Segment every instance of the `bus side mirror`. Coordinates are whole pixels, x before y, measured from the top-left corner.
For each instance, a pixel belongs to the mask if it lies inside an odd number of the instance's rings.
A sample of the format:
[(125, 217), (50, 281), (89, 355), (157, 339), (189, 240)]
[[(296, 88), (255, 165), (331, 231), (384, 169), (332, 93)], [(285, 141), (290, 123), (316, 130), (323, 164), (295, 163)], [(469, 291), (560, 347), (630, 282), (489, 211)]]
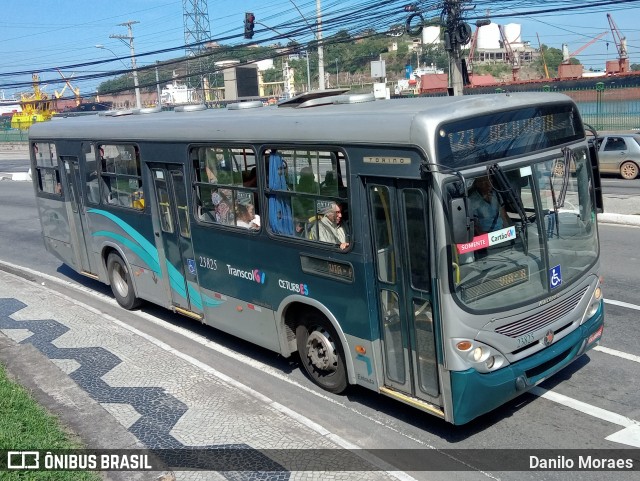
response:
[(452, 242), (456, 244), (461, 244), (471, 242), (474, 234), (474, 220), (469, 218), (467, 206), (466, 197), (460, 198), (451, 198), (449, 203), (450, 221), (450, 229), (452, 236)]

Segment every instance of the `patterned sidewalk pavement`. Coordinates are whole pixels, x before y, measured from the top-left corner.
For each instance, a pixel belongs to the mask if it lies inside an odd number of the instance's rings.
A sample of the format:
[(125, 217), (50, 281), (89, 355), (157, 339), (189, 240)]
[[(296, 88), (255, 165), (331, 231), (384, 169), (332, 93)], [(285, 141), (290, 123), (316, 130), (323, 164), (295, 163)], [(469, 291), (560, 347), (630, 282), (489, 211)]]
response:
[[(147, 448), (161, 451), (172, 468), (162, 479), (195, 480), (257, 480), (368, 479), (411, 479), (384, 470), (336, 444), (321, 428), (302, 422), (288, 409), (212, 369), (202, 369), (158, 345), (145, 335), (119, 321), (38, 284), (0, 270), (0, 359), (21, 382), (32, 375), (20, 371), (21, 357), (23, 369), (50, 374), (30, 380), (49, 402), (46, 406), (70, 425), (90, 448), (101, 449)], [(204, 450), (213, 457), (218, 453), (241, 455), (243, 471), (194, 471), (192, 454), (194, 450)], [(347, 470), (341, 472), (339, 462), (332, 472), (310, 471), (305, 464), (314, 464), (309, 456), (295, 457), (296, 453), (321, 452), (326, 449), (333, 462), (342, 459)], [(161, 473), (139, 473), (129, 473), (121, 479), (157, 479)], [(256, 471), (246, 471), (246, 466), (256, 466)]]

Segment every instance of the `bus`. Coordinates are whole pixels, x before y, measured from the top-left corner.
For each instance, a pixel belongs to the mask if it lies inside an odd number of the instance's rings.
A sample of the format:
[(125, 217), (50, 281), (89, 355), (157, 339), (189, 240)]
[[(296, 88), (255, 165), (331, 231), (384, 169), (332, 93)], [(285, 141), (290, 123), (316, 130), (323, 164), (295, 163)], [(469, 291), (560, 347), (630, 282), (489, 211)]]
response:
[[(540, 93), (378, 100), (371, 94), (341, 94), (319, 91), (267, 107), (258, 102), (239, 102), (222, 109), (186, 106), (163, 112), (152, 109), (118, 111), (78, 118), (61, 118), (32, 126), (29, 133), (34, 187), (45, 248), (79, 273), (110, 285), (117, 302), (125, 309), (136, 309), (142, 301), (154, 303), (285, 356), (297, 356), (304, 374), (323, 389), (337, 394), (356, 384), (459, 425), (495, 409), (552, 376), (598, 344), (603, 331), (603, 299), (600, 274), (597, 213), (603, 209), (597, 155), (574, 102), (563, 94)], [(489, 206), (500, 210), (500, 219), (488, 226), (477, 206), (480, 178), (494, 190)]]

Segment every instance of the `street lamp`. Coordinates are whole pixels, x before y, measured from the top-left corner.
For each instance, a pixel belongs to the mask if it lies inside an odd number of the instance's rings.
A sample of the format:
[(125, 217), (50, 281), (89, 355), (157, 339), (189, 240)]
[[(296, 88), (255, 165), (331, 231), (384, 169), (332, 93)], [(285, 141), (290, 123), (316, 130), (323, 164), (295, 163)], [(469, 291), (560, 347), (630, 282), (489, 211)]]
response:
[(129, 70), (129, 66), (127, 66), (124, 62), (114, 51), (107, 47), (101, 44), (97, 44), (96, 46), (95, 44), (95, 48), (107, 50), (112, 53), (112, 55), (118, 59), (123, 65), (127, 70)]
[[(137, 108), (141, 108), (140, 92), (139, 87), (137, 75), (137, 69), (136, 69), (134, 57), (132, 57), (132, 66), (133, 72), (134, 86), (136, 98), (136, 104)], [(101, 44), (97, 44), (95, 47), (101, 49), (107, 50), (122, 63), (124, 67), (128, 70), (130, 69), (118, 55), (109, 48)]]

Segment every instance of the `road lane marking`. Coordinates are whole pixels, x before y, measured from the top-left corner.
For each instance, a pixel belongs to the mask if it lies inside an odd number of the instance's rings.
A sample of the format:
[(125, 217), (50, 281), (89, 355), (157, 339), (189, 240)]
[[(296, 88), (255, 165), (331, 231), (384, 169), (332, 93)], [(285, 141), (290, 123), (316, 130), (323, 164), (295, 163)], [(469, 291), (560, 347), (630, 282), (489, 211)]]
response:
[(605, 298), (604, 301), (605, 303), (614, 305), (627, 308), (636, 310), (640, 310), (640, 306), (638, 305), (633, 304), (621, 301), (619, 301), (608, 299)]
[(604, 439), (640, 448), (640, 423), (630, 418), (586, 403), (569, 397), (562, 394), (545, 389), (535, 385), (529, 392), (538, 396), (565, 406), (596, 418), (624, 427), (624, 429), (612, 434)]
[(635, 355), (627, 353), (613, 349), (601, 346), (597, 346), (592, 350), (594, 350), (618, 357), (635, 362), (640, 363), (640, 356)]

